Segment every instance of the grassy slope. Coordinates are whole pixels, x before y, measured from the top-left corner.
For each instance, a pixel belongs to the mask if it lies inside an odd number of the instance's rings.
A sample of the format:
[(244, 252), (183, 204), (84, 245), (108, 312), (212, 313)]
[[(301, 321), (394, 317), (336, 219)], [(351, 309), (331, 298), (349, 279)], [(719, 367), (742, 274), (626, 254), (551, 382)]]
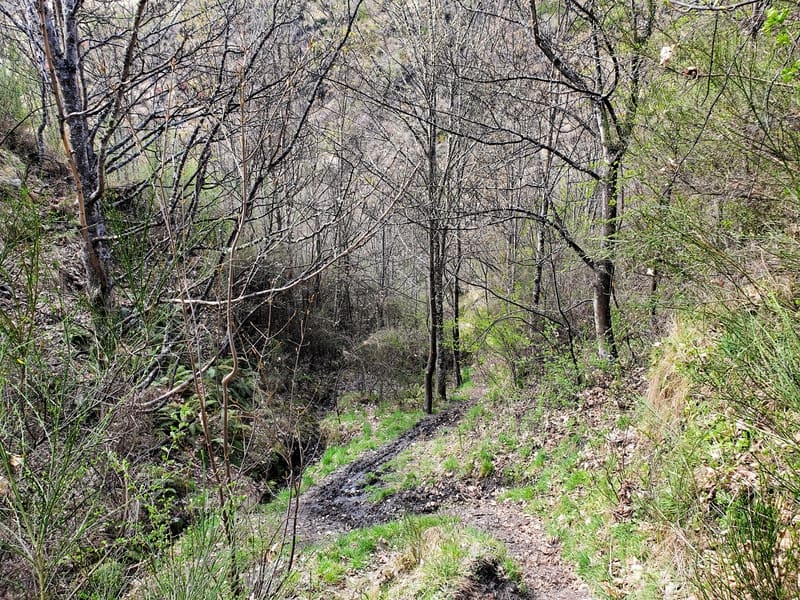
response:
[(576, 387), (569, 374), (553, 364), (537, 387), (520, 392), (494, 388), (471, 410), (459, 427), (394, 459), (395, 472), (385, 478), (385, 485), (374, 493), (379, 498), (413, 485), (435, 486), (442, 480), (475, 484), (491, 479), (507, 488), (497, 497), (503, 501), (520, 503), (525, 510), (544, 519), (551, 535), (560, 542), (563, 555), (600, 595), (660, 598), (669, 574), (658, 571), (646, 572), (642, 565), (650, 556), (655, 536), (633, 517), (636, 474), (635, 454), (641, 445), (640, 435), (632, 425), (638, 412), (643, 370), (637, 369), (624, 380), (596, 371), (591, 385), (583, 389)]
[[(405, 489), (428, 489), (457, 482), (472, 486), (490, 480), (508, 485), (500, 500), (522, 503), (527, 511), (545, 517), (552, 535), (561, 541), (566, 558), (600, 590), (640, 584), (625, 571), (637, 572), (638, 559), (645, 553), (648, 538), (626, 519), (616, 520), (625, 459), (620, 453), (632, 452), (633, 446), (618, 449), (619, 440), (628, 440), (630, 415), (620, 415), (619, 404), (630, 405), (634, 390), (598, 373), (598, 384), (582, 392), (576, 388), (566, 373), (555, 367), (535, 391), (510, 393), (502, 388), (494, 388), (467, 413), (461, 424), (430, 440), (416, 444), (394, 459), (388, 472), (372, 487), (371, 496), (377, 502)], [(507, 565), (503, 571), (514, 576), (515, 569), (502, 546), (484, 534), (461, 528), (450, 520), (414, 518), (349, 533), (328, 544), (305, 550), (293, 579), (300, 597), (349, 597), (357, 593), (390, 598), (419, 597), (411, 588), (435, 590), (430, 597), (448, 597), (465, 582), (478, 557)], [(327, 456), (350, 455), (364, 445), (361, 435), (342, 448), (328, 448)], [(364, 413), (354, 412), (338, 417), (343, 424), (364, 420)], [(407, 558), (416, 555), (421, 544), (429, 558), (424, 564)], [(325, 458), (314, 471), (320, 475), (328, 471)], [(615, 394), (618, 401), (609, 406), (609, 394)]]

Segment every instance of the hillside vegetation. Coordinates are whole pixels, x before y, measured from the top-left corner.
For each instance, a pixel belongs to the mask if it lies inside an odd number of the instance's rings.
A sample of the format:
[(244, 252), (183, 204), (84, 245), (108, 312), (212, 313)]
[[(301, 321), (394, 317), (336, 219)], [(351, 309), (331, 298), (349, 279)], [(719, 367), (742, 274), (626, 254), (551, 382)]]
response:
[(796, 2), (756, 0), (734, 3), (435, 0), (203, 1), (0, 0), (0, 598), (148, 599), (287, 598), (473, 598), (789, 600), (800, 598), (800, 13)]

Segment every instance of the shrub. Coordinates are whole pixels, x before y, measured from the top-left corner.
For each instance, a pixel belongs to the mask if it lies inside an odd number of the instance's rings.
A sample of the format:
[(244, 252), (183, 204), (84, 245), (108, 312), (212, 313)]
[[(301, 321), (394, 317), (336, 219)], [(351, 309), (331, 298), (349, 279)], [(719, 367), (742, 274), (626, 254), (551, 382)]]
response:
[(420, 330), (387, 328), (379, 330), (371, 335), (355, 349), (349, 356), (352, 367), (361, 374), (362, 388), (363, 393), (376, 393), (383, 394), (388, 388), (394, 395), (404, 390), (420, 380), (425, 364), (427, 352), (427, 343), (423, 334)]

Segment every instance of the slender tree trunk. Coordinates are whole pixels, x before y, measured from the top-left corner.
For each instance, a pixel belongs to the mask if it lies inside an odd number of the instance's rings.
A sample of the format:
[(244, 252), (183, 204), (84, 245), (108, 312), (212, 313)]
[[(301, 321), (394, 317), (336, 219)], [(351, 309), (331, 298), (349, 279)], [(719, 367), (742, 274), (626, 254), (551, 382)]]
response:
[[(617, 231), (617, 209), (618, 179), (621, 156), (624, 152), (612, 146), (614, 138), (610, 121), (614, 118), (599, 100), (594, 109), (597, 122), (600, 146), (602, 153), (603, 167), (600, 184), (601, 190), (601, 235), (599, 255), (595, 263), (594, 299), (593, 304), (599, 356), (616, 359), (618, 354), (614, 335), (611, 308), (613, 289), (615, 243)], [(600, 50), (600, 33), (595, 23), (591, 35), (595, 67), (595, 89), (602, 90), (604, 85), (604, 75)]]
[[(434, 378), (441, 364), (443, 331), (441, 303), (442, 265), (441, 229), (439, 205), (438, 159), (437, 148), (438, 141), (437, 98), (437, 85), (435, 69), (435, 21), (436, 15), (433, 4), (429, 2), (429, 29), (427, 35), (426, 93), (427, 97), (427, 136), (425, 154), (427, 161), (427, 197), (429, 248), (429, 287), (428, 291), (430, 324), (429, 341), (429, 353), (425, 376), (425, 411), (429, 414), (433, 411)], [(442, 399), (441, 377), (436, 378), (436, 392)]]
[(428, 360), (426, 366), (424, 383), (425, 393), (425, 412), (430, 415), (433, 410), (433, 382), (437, 361), (437, 336), (436, 317), (437, 313), (436, 306), (436, 259), (437, 239), (435, 219), (430, 219), (428, 227), (429, 241), (428, 281), (429, 305), (429, 337)]
[[(43, 0), (39, 0), (37, 7), (47, 69), (55, 97), (62, 143), (67, 154), (77, 194), (80, 225), (84, 248), (85, 265), (89, 287), (94, 296), (92, 304), (104, 311), (110, 308), (112, 297), (112, 287), (109, 271), (111, 264), (111, 257), (105, 220), (101, 210), (100, 199), (103, 191), (97, 156), (93, 147), (94, 140), (87, 117), (80, 50), (81, 40), (77, 24), (76, 11), (64, 7), (58, 2), (50, 9)], [(55, 15), (52, 10), (60, 12)]]
[[(512, 219), (510, 225), (510, 230), (507, 237), (507, 264), (508, 276), (506, 294), (508, 297), (512, 297), (515, 291), (517, 280), (518, 248), (519, 239), (518, 232), (518, 224), (517, 219)], [(512, 187), (511, 182), (507, 182), (508, 187)]]
[(541, 301), (543, 272), (545, 256), (546, 225), (543, 224), (547, 217), (549, 208), (549, 191), (545, 190), (539, 208), (539, 216), (541, 220), (537, 225), (536, 248), (535, 268), (533, 286), (533, 305), (538, 307)]
[[(619, 158), (617, 154), (609, 157), (606, 175), (602, 183), (602, 223), (600, 257), (595, 262), (594, 303), (594, 315), (599, 354), (613, 359), (619, 357), (613, 328), (611, 305), (612, 305), (613, 283), (615, 266), (613, 260), (617, 234), (617, 220), (618, 214), (617, 205), (619, 166)], [(605, 148), (604, 153), (609, 154)]]
[(342, 273), (343, 277), (340, 281), (338, 314), (339, 316), (338, 321), (348, 328), (353, 326), (354, 320), (352, 301), (350, 287), (350, 282), (352, 278), (352, 269), (350, 255), (345, 255), (342, 259)]
[[(543, 275), (545, 263), (545, 248), (547, 237), (547, 226), (545, 225), (549, 212), (553, 186), (552, 179), (553, 153), (548, 149), (543, 147), (540, 151), (542, 170), (541, 178), (542, 182), (541, 195), (538, 211), (539, 218), (536, 228), (535, 268), (533, 286), (533, 306), (538, 307), (542, 301)], [(554, 145), (557, 132), (559, 128), (559, 118), (558, 109), (555, 105), (550, 108), (548, 121), (547, 140), (548, 148)], [(554, 81), (557, 74), (556, 66), (550, 65), (550, 76)], [(548, 94), (555, 93), (555, 84), (551, 81), (548, 85)], [(557, 285), (554, 279), (553, 286)]]
[(383, 328), (387, 326), (386, 311), (387, 286), (388, 280), (388, 259), (386, 243), (386, 226), (381, 228), (381, 265), (379, 287), (379, 291), (377, 299), (377, 313), (378, 329)]
[(456, 238), (456, 259), (454, 271), (453, 296), (453, 324), (452, 329), (453, 361), (453, 365), (456, 387), (459, 387), (463, 385), (461, 358), (460, 333), (460, 300), (461, 294), (460, 281), (459, 277), (462, 257), (461, 238), (457, 231)]
[[(542, 173), (543, 188), (538, 212), (539, 220), (537, 224), (535, 267), (533, 286), (533, 305), (538, 307), (541, 301), (543, 272), (545, 257), (546, 227), (545, 223), (549, 211), (551, 187), (551, 177), (550, 173), (552, 166), (552, 153), (546, 149), (542, 149), (541, 152), (543, 156)], [(548, 144), (552, 144), (556, 123), (555, 108), (550, 112), (550, 127), (548, 135)]]
[(595, 272), (594, 295), (594, 315), (599, 355), (616, 359), (618, 355), (613, 328), (611, 310), (611, 304), (613, 280), (613, 262), (605, 259), (597, 262), (597, 267)]
[(447, 233), (446, 229), (441, 229), (438, 233), (438, 244), (436, 272), (436, 330), (437, 355), (436, 368), (436, 394), (439, 402), (444, 403), (447, 398), (447, 356), (444, 345), (444, 274), (446, 251), (446, 241)]

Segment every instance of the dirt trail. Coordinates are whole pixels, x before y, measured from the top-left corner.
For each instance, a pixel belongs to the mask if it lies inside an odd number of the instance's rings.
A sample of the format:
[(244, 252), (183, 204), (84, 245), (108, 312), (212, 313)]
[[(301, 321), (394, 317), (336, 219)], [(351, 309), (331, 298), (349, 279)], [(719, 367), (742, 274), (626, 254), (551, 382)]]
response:
[(301, 541), (316, 541), (330, 534), (389, 521), (408, 513), (415, 514), (434, 512), (437, 507), (420, 502), (404, 494), (391, 497), (378, 505), (368, 501), (366, 488), (374, 477), (389, 461), (415, 442), (430, 439), (443, 427), (457, 423), (465, 411), (471, 406), (472, 402), (459, 402), (437, 414), (426, 417), (395, 440), (365, 454), (353, 462), (332, 473), (317, 485), (313, 486), (302, 495), (298, 517), (298, 535)]
[(470, 485), (458, 481), (446, 482), (433, 489), (420, 488), (399, 493), (377, 504), (368, 500), (366, 488), (382, 471), (390, 460), (414, 443), (432, 438), (444, 427), (456, 424), (484, 390), (476, 389), (471, 395), (473, 400), (455, 404), (438, 414), (427, 417), (397, 439), (365, 455), (332, 474), (303, 494), (298, 515), (298, 537), (301, 543), (315, 542), (348, 530), (393, 520), (408, 514), (436, 513), (456, 516), (466, 524), (484, 531), (504, 543), (519, 566), (530, 593), (526, 595), (507, 587), (495, 587), (477, 584), (474, 592), (462, 597), (466, 599), (499, 598), (537, 600), (590, 600), (591, 596), (585, 586), (581, 584), (570, 567), (560, 560), (557, 545), (549, 539), (540, 520), (523, 512), (515, 503), (495, 502), (497, 483), (490, 480), (480, 485)]
[(592, 597), (586, 585), (581, 583), (570, 568), (559, 558), (559, 547), (547, 534), (540, 520), (523, 512), (515, 503), (499, 503), (487, 498), (482, 498), (449, 507), (441, 512), (460, 517), (463, 523), (488, 533), (505, 544), (509, 552), (521, 569), (525, 583), (531, 593), (529, 597), (538, 600), (591, 600)]

